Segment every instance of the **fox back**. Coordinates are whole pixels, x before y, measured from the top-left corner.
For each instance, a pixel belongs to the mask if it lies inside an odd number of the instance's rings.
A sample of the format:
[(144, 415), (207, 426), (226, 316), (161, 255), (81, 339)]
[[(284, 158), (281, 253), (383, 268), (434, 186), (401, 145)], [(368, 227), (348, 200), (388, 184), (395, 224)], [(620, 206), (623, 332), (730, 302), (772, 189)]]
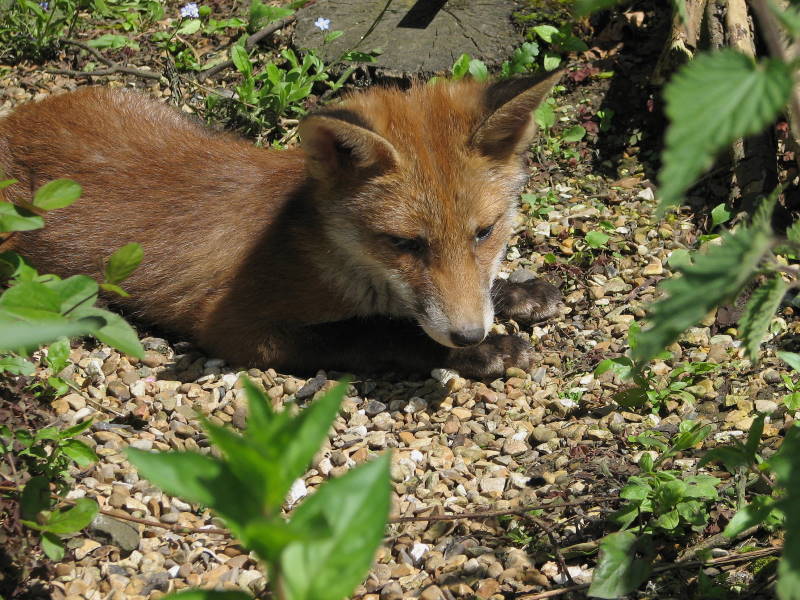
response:
[(553, 77), (509, 80), (490, 85), (471, 82), (415, 84), (408, 90), (375, 87), (304, 118), (300, 125), (301, 149), (265, 151), (230, 135), (211, 132), (176, 111), (136, 93), (91, 87), (23, 106), (0, 121), (0, 167), (20, 182), (6, 190), (9, 200), (30, 200), (37, 187), (57, 177), (71, 177), (83, 187), (83, 197), (71, 207), (48, 214), (46, 228), (16, 236), (12, 244), (40, 270), (67, 276), (79, 273), (100, 276), (103, 260), (123, 243), (138, 241), (145, 251), (142, 265), (125, 284), (132, 297), (120, 303), (137, 318), (193, 338), (211, 352), (235, 362), (286, 367), (348, 367), (348, 361), (327, 360), (342, 354), (336, 343), (318, 343), (313, 352), (297, 341), (298, 336), (318, 336), (316, 326), (378, 316), (414, 321), (438, 344), (455, 349), (482, 342), (494, 318), (492, 287), (511, 228), (516, 200), (527, 176), (522, 157), (536, 129), (531, 114), (555, 82)]

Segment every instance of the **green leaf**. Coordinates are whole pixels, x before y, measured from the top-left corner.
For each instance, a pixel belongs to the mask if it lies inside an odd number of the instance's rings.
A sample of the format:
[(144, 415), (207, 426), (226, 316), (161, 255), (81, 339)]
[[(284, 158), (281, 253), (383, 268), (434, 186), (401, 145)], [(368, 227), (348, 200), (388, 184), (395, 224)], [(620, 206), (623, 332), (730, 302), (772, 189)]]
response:
[(23, 375), (30, 376), (35, 372), (35, 368), (33, 364), (25, 358), (18, 356), (9, 355), (7, 356), (0, 356), (0, 373), (8, 373), (12, 375)]
[(178, 496), (189, 502), (203, 504), (212, 508), (228, 521), (232, 528), (241, 531), (243, 524), (262, 516), (262, 506), (250, 495), (248, 487), (239, 480), (225, 463), (208, 456), (190, 452), (153, 453), (129, 448), (125, 452), (129, 460), (140, 472), (147, 479), (169, 494)]
[(44, 311), (59, 312), (61, 305), (61, 299), (58, 293), (43, 283), (31, 281), (26, 281), (14, 285), (5, 291), (0, 297), (0, 306), (11, 307), (19, 307)]
[(89, 46), (100, 49), (107, 49), (105, 48), (115, 49), (129, 47), (135, 50), (139, 49), (138, 43), (122, 35), (108, 33), (102, 35), (99, 37), (88, 42)]
[(252, 600), (252, 596), (240, 591), (228, 590), (223, 591), (199, 589), (191, 589), (163, 596), (161, 600)]
[(128, 243), (118, 249), (110, 256), (106, 265), (104, 278), (106, 283), (113, 284), (118, 284), (128, 278), (136, 269), (142, 261), (143, 255), (143, 251), (141, 247), (138, 243)]
[(621, 531), (607, 536), (600, 541), (600, 552), (598, 564), (595, 568), (591, 585), (588, 591), (589, 596), (607, 599), (616, 599), (633, 591), (646, 580), (651, 571), (651, 566), (648, 561), (641, 558), (636, 558), (637, 548), (642, 542), (631, 531)]
[(330, 527), (324, 518), (318, 519), (308, 531), (303, 531), (300, 527), (284, 521), (280, 516), (271, 520), (261, 519), (248, 523), (242, 535), (242, 539), (246, 547), (254, 551), (263, 560), (269, 563), (277, 563), (280, 559), (280, 555), (289, 544), (297, 542), (312, 542), (321, 538), (329, 537), (331, 533)]
[(545, 52), (543, 60), (543, 66), (546, 71), (552, 71), (558, 68), (561, 63), (561, 57), (557, 54), (550, 52)]
[(800, 371), (800, 354), (784, 351), (777, 351), (776, 353), (777, 357), (787, 363), (792, 369), (796, 371)]
[(749, 465), (750, 461), (745, 452), (743, 447), (721, 446), (707, 451), (700, 461), (698, 466), (701, 467), (711, 462), (718, 462), (724, 464), (727, 469), (731, 472), (735, 472), (738, 468)]
[(579, 125), (577, 125), (570, 128), (563, 132), (561, 139), (565, 142), (576, 142), (582, 140), (586, 134), (586, 129)]
[(103, 290), (120, 296), (126, 298), (130, 297), (130, 294), (122, 288), (117, 285), (108, 283), (102, 283), (99, 287)]
[(38, 229), (44, 227), (44, 221), (42, 217), (35, 215), (8, 202), (4, 202), (0, 201), (0, 233), (19, 231), (25, 231)]
[(740, 509), (729, 522), (724, 531), (724, 535), (730, 538), (734, 538), (743, 531), (751, 527), (764, 522), (775, 508), (775, 503), (773, 499), (765, 495), (755, 495), (749, 504)]
[(795, 600), (800, 597), (800, 548), (800, 511), (796, 510), (800, 502), (800, 468), (798, 468), (798, 457), (800, 457), (800, 427), (796, 424), (786, 432), (784, 440), (779, 449), (769, 460), (769, 464), (779, 484), (784, 488), (785, 494), (778, 503), (778, 507), (786, 514), (784, 546), (783, 555), (778, 568), (779, 577), (777, 586), (778, 596), (781, 600)]
[(770, 124), (788, 100), (793, 84), (793, 66), (769, 58), (758, 62), (729, 49), (717, 52), (701, 54), (680, 69), (665, 88), (666, 113), (671, 122), (666, 133), (666, 146), (662, 155), (663, 165), (659, 175), (660, 215), (668, 207), (680, 203), (684, 193), (701, 173), (710, 167), (717, 153), (739, 138), (757, 133)]
[(66, 534), (78, 531), (89, 525), (99, 510), (99, 506), (95, 500), (86, 498), (81, 498), (75, 501), (75, 505), (70, 508), (65, 510), (53, 511), (47, 521), (41, 526), (41, 530), (56, 534)]
[(180, 26), (176, 33), (180, 35), (191, 35), (198, 32), (202, 25), (200, 19), (188, 19)]
[(2, 190), (14, 184), (18, 183), (18, 179), (7, 179), (5, 180), (0, 180), (0, 190)]
[(739, 333), (745, 345), (747, 356), (754, 363), (758, 362), (761, 342), (788, 288), (780, 275), (776, 274), (764, 284), (755, 290), (749, 300), (739, 321)]
[(578, 16), (585, 16), (597, 11), (610, 8), (616, 5), (621, 0), (576, 0), (575, 5), (575, 11)]
[(793, 223), (786, 231), (786, 236), (789, 241), (797, 245), (800, 245), (800, 220)]
[(54, 342), (48, 347), (46, 362), (54, 375), (63, 370), (68, 365), (71, 348), (67, 338), (62, 338)]
[(51, 504), (49, 486), (49, 482), (47, 478), (43, 476), (35, 476), (28, 481), (22, 491), (20, 498), (20, 506), (22, 518), (28, 520), (35, 520), (38, 513), (49, 508)]
[(51, 342), (61, 337), (78, 337), (90, 334), (95, 334), (106, 324), (103, 319), (91, 316), (74, 320), (68, 320), (54, 313), (49, 313), (53, 318), (45, 321), (42, 313), (43, 320), (19, 321), (4, 317), (0, 312), (0, 352), (7, 351), (16, 351), (22, 349), (34, 349)]
[(610, 238), (608, 235), (600, 231), (595, 231), (587, 232), (584, 238), (585, 242), (593, 249), (598, 249), (603, 248)]
[(135, 331), (122, 317), (109, 311), (95, 307), (82, 307), (70, 313), (76, 317), (84, 318), (91, 317), (98, 317), (104, 320), (105, 324), (91, 333), (99, 340), (131, 356), (142, 358), (144, 354), (144, 350)]
[(669, 344), (675, 341), (682, 332), (699, 322), (710, 310), (726, 300), (735, 297), (753, 276), (763, 256), (770, 246), (772, 238), (767, 226), (758, 226), (742, 227), (734, 234), (723, 232), (723, 244), (710, 247), (707, 254), (696, 254), (694, 263), (678, 266), (676, 270), (683, 276), (671, 278), (662, 282), (658, 287), (667, 294), (666, 298), (658, 301), (649, 308), (648, 318), (652, 326), (640, 334), (638, 347), (631, 351), (636, 363), (648, 361)]
[(459, 57), (454, 63), (451, 69), (452, 77), (453, 80), (458, 80), (463, 78), (469, 71), (469, 67), (471, 59), (470, 54), (462, 53)]
[(558, 35), (559, 31), (557, 28), (550, 25), (540, 25), (532, 28), (533, 31), (543, 40), (548, 43), (553, 43), (553, 36)]
[(78, 435), (89, 428), (93, 422), (92, 418), (87, 420), (66, 429), (60, 431), (58, 435), (59, 439), (67, 439)]
[(41, 536), (41, 543), (42, 549), (49, 558), (54, 561), (61, 561), (65, 554), (65, 549), (63, 544), (58, 536), (52, 533), (47, 532), (43, 532)]
[(47, 183), (39, 188), (35, 193), (33, 201), (33, 205), (43, 210), (47, 211), (66, 207), (70, 205), (80, 198), (82, 191), (81, 186), (74, 181), (69, 179), (57, 179)]
[(539, 127), (546, 130), (551, 128), (555, 124), (556, 116), (552, 104), (548, 102), (543, 102), (534, 112), (534, 120)]
[(720, 203), (711, 211), (711, 215), (712, 219), (711, 229), (715, 229), (714, 228), (729, 221), (733, 214), (729, 211), (724, 203)]
[(90, 277), (83, 275), (75, 275), (63, 280), (56, 279), (43, 284), (49, 289), (56, 292), (60, 299), (59, 311), (63, 314), (71, 314), (76, 307), (86, 305), (91, 306), (94, 302), (98, 293), (98, 285), (96, 281)]
[(478, 82), (482, 82), (487, 81), (489, 76), (487, 67), (483, 61), (476, 59), (472, 59), (469, 64), (469, 72), (472, 78)]
[(343, 35), (345, 31), (333, 31), (324, 36), (324, 43), (329, 43), (337, 39)]
[(230, 51), (231, 59), (239, 72), (247, 76), (252, 75), (252, 65), (250, 61), (248, 53), (243, 46), (237, 44), (237, 45), (232, 46)]
[(94, 463), (99, 461), (99, 458), (93, 450), (86, 444), (76, 439), (68, 439), (62, 444), (61, 449), (66, 455), (74, 461), (82, 468), (84, 468)]
[(310, 524), (324, 518), (330, 526), (330, 535), (308, 542), (290, 543), (281, 556), (282, 581), (287, 597), (296, 600), (338, 600), (349, 595), (367, 574), (382, 539), (390, 505), (390, 456), (387, 452), (381, 457), (353, 469), (341, 477), (325, 483), (296, 509), (290, 522), (290, 527), (309, 532)]

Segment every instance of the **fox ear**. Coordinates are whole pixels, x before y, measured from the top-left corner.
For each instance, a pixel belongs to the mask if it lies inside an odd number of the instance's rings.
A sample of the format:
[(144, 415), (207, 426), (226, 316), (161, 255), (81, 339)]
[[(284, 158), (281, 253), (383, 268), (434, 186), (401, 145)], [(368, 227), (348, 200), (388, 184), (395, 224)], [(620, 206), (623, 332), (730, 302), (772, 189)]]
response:
[(299, 127), (301, 145), (308, 157), (308, 166), (311, 176), (317, 179), (339, 178), (357, 172), (360, 177), (377, 175), (391, 169), (397, 165), (399, 158), (395, 149), (389, 141), (371, 130), (369, 126), (357, 113), (342, 109), (334, 109), (311, 115), (302, 121)]
[(544, 76), (509, 79), (497, 82), (489, 86), (484, 93), (484, 104), (488, 111), (488, 115), (475, 132), (472, 139), (472, 145), (485, 155), (496, 160), (505, 160), (524, 151), (532, 141), (537, 129), (532, 113), (544, 100), (563, 73), (559, 71)]

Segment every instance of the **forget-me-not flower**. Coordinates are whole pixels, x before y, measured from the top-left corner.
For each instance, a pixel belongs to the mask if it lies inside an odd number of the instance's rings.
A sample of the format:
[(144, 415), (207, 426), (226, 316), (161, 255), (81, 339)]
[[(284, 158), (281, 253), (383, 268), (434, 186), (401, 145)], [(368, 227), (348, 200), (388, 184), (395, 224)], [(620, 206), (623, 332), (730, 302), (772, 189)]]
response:
[(330, 19), (322, 18), (324, 17), (320, 17), (313, 23), (316, 27), (323, 31), (330, 29)]
[(180, 16), (183, 18), (199, 18), (199, 12), (197, 4), (194, 2), (190, 2), (180, 8)]
[(44, 11), (47, 11), (49, 8), (49, 3), (46, 1), (42, 1), (44, 2), (40, 2), (39, 5)]

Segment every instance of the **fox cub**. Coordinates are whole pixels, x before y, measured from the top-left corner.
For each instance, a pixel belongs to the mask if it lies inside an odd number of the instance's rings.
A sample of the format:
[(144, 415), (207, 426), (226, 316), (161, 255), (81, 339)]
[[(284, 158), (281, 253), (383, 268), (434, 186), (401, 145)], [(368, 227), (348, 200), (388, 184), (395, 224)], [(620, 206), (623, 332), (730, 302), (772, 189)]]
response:
[(195, 340), (205, 351), (234, 363), (301, 371), (329, 368), (348, 371), (414, 371), (446, 366), (472, 377), (496, 376), (509, 366), (529, 366), (529, 345), (520, 337), (489, 334), (496, 310), (521, 321), (542, 320), (558, 312), (559, 290), (538, 279), (514, 285), (496, 277), (511, 228), (518, 195), (527, 178), (523, 158), (536, 129), (531, 113), (549, 93), (557, 75), (484, 84), (470, 81), (412, 85), (408, 90), (373, 88), (304, 118), (300, 126), (301, 149), (263, 150), (230, 135), (208, 131), (176, 111), (134, 92), (89, 87), (22, 106), (0, 121), (0, 168), (20, 182), (5, 191), (9, 200), (30, 200), (35, 189), (54, 178), (69, 177), (82, 184), (84, 196), (70, 208), (49, 213), (46, 228), (17, 235), (11, 244), (40, 270), (66, 276), (81, 273), (100, 276), (103, 259), (124, 243), (138, 241), (145, 251), (142, 265), (125, 284), (132, 297), (118, 302), (130, 316)]

